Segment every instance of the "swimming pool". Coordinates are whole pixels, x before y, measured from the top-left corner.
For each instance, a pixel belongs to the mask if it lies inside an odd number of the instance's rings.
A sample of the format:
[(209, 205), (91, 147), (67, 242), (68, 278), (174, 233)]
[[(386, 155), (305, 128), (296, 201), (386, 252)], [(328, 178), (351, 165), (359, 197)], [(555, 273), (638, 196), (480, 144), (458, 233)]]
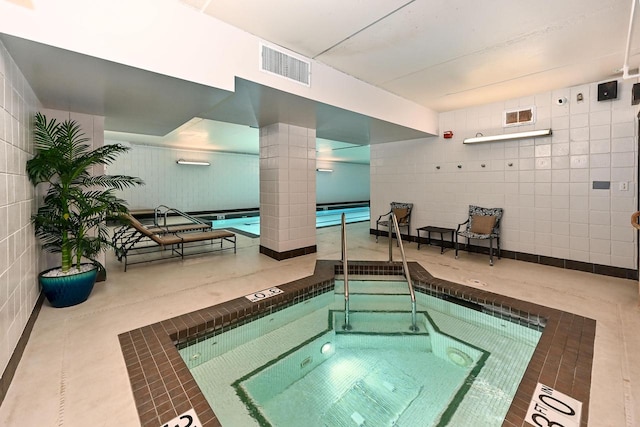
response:
[[(316, 228), (340, 225), (342, 213), (345, 213), (346, 223), (369, 221), (370, 217), (370, 209), (367, 205), (362, 207), (358, 207), (320, 210), (316, 210)], [(203, 217), (212, 221), (212, 225), (214, 229), (229, 229), (254, 238), (260, 236), (260, 215), (254, 216), (245, 216), (240, 218), (216, 219), (210, 216)]]
[(365, 281), (350, 280), (351, 305), (350, 332), (344, 331), (344, 302), (343, 285), (337, 280), (335, 292), (324, 294), (181, 349), (180, 353), (223, 425), (288, 427), (309, 426), (409, 425), (413, 426), (480, 425), (487, 427), (502, 425), (513, 396), (541, 334), (539, 325), (520, 325), (424, 294), (418, 294), (419, 332), (412, 333), (406, 282), (385, 280)]
[[(219, 427), (223, 426), (180, 355), (178, 348), (193, 340), (228, 331), (323, 294), (335, 291), (335, 274), (342, 274), (342, 264), (338, 261), (318, 260), (313, 275), (276, 286), (283, 292), (269, 298), (252, 301), (244, 297), (238, 298), (122, 333), (118, 337), (121, 347), (141, 425), (145, 427), (160, 427), (186, 413), (195, 414), (203, 427)], [(498, 319), (544, 325), (544, 329), (520, 384), (511, 384), (518, 389), (505, 417), (505, 425), (524, 425), (527, 409), (539, 382), (571, 397), (583, 403), (582, 425), (587, 425), (589, 420), (589, 397), (596, 325), (594, 320), (575, 314), (489, 292), (483, 289), (463, 285), (434, 277), (418, 263), (408, 262), (417, 295), (422, 294), (442, 300), (454, 298), (463, 304), (478, 305)], [(349, 275), (402, 275), (402, 264), (374, 261), (349, 261)], [(490, 387), (476, 396), (478, 408), (483, 408), (485, 395), (492, 392)], [(243, 364), (245, 360), (239, 359), (237, 364)]]

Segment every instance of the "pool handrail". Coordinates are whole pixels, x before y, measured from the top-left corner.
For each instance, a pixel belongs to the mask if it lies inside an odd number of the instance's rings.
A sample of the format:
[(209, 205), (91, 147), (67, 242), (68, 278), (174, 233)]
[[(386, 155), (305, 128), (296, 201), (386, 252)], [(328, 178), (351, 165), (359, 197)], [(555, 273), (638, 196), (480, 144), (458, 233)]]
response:
[[(184, 218), (189, 221), (198, 224), (208, 224), (208, 223), (198, 218), (192, 216), (178, 209), (169, 207), (165, 205), (160, 205), (154, 209), (154, 222), (155, 226), (167, 226), (167, 218), (169, 213), (173, 213)], [(164, 220), (162, 225), (159, 224), (159, 214), (163, 214)], [(164, 207), (164, 212), (161, 211)]]
[[(397, 241), (400, 249), (402, 260), (403, 268), (406, 280), (407, 280), (410, 293), (411, 303), (412, 307), (411, 311), (412, 317), (412, 324), (410, 328), (411, 331), (419, 331), (416, 322), (416, 299), (413, 285), (409, 270), (403, 245), (402, 240), (399, 233), (399, 229), (397, 219), (394, 213), (392, 211), (389, 215), (389, 223), (398, 233), (398, 237)], [(392, 257), (392, 246), (390, 243), (390, 262)], [(391, 226), (390, 229), (390, 238), (391, 236)], [(391, 238), (389, 240), (391, 243)]]
[(349, 315), (349, 295), (348, 272), (347, 242), (346, 235), (346, 216), (343, 211), (341, 218), (342, 222), (341, 233), (342, 259), (343, 269), (344, 295), (345, 301), (345, 323), (343, 326), (343, 330), (351, 330)]

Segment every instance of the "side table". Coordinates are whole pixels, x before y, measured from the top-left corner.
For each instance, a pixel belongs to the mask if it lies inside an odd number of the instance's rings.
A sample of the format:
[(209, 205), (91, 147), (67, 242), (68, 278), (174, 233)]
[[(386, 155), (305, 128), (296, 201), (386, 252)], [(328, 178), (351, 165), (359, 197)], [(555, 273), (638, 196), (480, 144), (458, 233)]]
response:
[(451, 233), (451, 243), (454, 248), (454, 237), (455, 229), (447, 228), (432, 226), (425, 226), (417, 229), (418, 239), (418, 249), (420, 249), (420, 232), (423, 231), (427, 232), (427, 244), (430, 245), (431, 243), (431, 233), (439, 233), (441, 242), (441, 255), (444, 251), (444, 237), (447, 233)]

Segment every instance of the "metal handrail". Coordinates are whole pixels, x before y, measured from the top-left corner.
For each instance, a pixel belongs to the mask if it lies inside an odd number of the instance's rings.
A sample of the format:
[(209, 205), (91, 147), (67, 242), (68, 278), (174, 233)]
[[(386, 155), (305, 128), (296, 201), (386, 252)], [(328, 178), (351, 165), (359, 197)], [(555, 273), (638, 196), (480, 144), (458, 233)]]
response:
[(341, 242), (342, 248), (343, 280), (344, 284), (345, 310), (345, 323), (343, 326), (343, 330), (351, 330), (349, 315), (349, 295), (348, 272), (348, 265), (346, 231), (346, 217), (344, 211), (342, 214)]
[(161, 212), (161, 208), (165, 208), (163, 215), (164, 216), (163, 221), (163, 226), (167, 226), (167, 218), (170, 212), (174, 213), (194, 223), (207, 225), (208, 223), (198, 218), (192, 216), (186, 213), (175, 208), (172, 208), (165, 205), (160, 205), (154, 209), (154, 224), (157, 226), (161, 226), (158, 222), (158, 217)]
[[(392, 248), (393, 234), (394, 224), (391, 217), (395, 217), (392, 210), (389, 215), (388, 225), (388, 242), (389, 262), (393, 262), (393, 246)], [(398, 233), (397, 237), (400, 241), (401, 237)], [(399, 233), (399, 228), (396, 228), (396, 231)]]
[[(399, 233), (399, 229), (397, 219), (393, 212), (389, 216), (389, 224), (393, 226), (398, 234), (397, 239), (401, 254), (404, 273), (407, 280), (410, 293), (412, 309), (412, 324), (410, 330), (415, 331), (419, 331), (416, 323), (416, 301), (415, 294), (411, 277), (409, 271), (407, 263), (403, 245), (401, 237)], [(391, 260), (392, 246), (390, 243), (390, 262)], [(390, 242), (392, 234), (390, 229)]]

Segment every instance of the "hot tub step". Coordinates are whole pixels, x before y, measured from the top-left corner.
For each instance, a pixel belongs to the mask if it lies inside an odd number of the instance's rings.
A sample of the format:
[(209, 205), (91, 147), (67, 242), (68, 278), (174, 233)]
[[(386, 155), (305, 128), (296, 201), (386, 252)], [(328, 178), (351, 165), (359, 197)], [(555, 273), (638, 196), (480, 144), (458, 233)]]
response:
[[(349, 282), (349, 290), (350, 294), (407, 294), (409, 293), (407, 281), (389, 280), (369, 281), (351, 280)], [(336, 280), (335, 285), (335, 294), (344, 294), (344, 282), (341, 280)]]
[[(410, 295), (393, 295), (387, 294), (383, 295), (361, 294), (350, 294), (349, 302), (350, 310), (353, 311), (406, 311), (410, 310), (411, 304)], [(344, 296), (336, 296), (336, 300), (341, 308), (344, 304)]]
[(411, 331), (412, 319), (411, 312), (403, 311), (350, 311), (349, 319), (350, 329), (346, 330), (342, 327), (345, 323), (345, 315), (344, 311), (333, 311), (333, 322), (335, 333), (342, 333), (355, 334), (359, 333), (366, 334), (392, 334), (429, 335), (424, 325), (424, 316), (417, 314), (418, 332)]

